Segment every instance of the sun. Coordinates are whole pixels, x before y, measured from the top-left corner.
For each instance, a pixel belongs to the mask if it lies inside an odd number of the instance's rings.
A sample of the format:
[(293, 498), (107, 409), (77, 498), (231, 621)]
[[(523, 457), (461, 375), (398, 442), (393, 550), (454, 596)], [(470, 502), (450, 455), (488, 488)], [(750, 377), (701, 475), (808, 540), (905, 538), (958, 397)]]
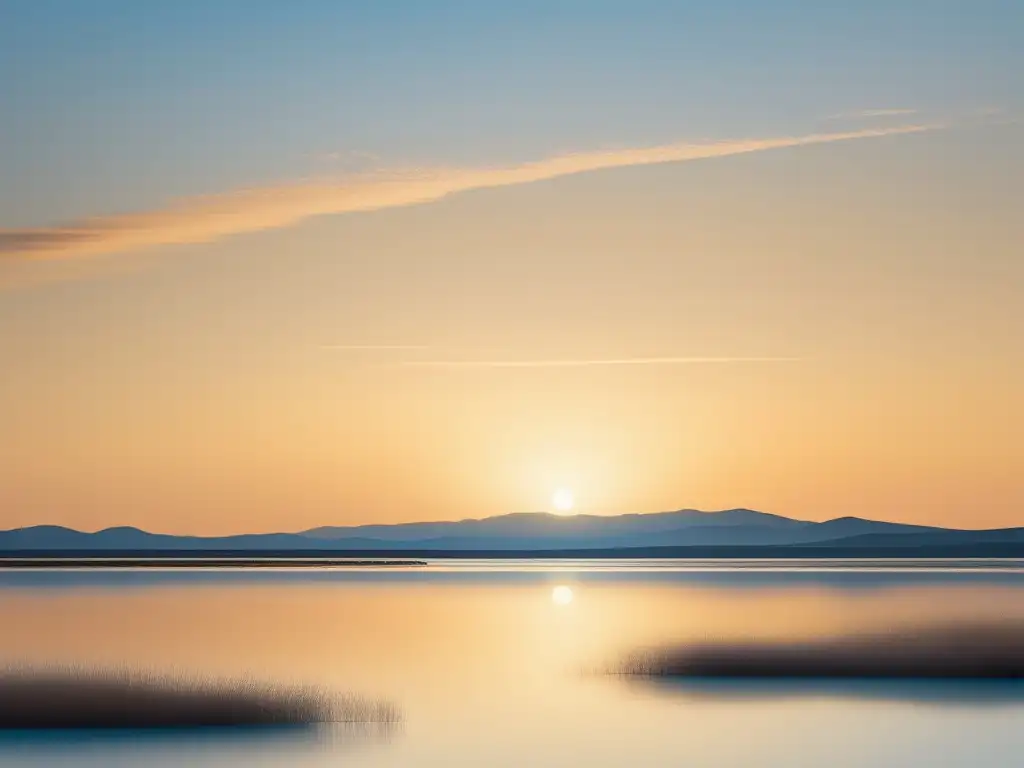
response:
[(561, 514), (567, 514), (571, 512), (575, 504), (575, 500), (572, 491), (566, 488), (559, 488), (552, 493), (551, 502), (554, 509)]
[(564, 585), (560, 585), (553, 588), (551, 597), (554, 604), (562, 606), (567, 605), (572, 602), (574, 596), (571, 588)]

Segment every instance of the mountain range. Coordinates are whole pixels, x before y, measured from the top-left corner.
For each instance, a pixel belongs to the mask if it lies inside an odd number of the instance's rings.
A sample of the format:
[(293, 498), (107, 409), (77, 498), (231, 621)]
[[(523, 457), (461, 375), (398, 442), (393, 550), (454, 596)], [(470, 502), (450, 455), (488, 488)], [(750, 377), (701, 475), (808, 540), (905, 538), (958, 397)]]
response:
[(115, 527), (89, 533), (59, 526), (43, 525), (0, 531), (0, 553), (8, 555), (26, 553), (188, 552), (339, 553), (488, 553), (574, 553), (622, 551), (621, 555), (685, 555), (688, 551), (724, 554), (723, 547), (732, 555), (780, 556), (847, 551), (936, 549), (968, 552), (970, 548), (1024, 555), (1024, 527), (983, 530), (954, 529), (845, 517), (819, 522), (799, 520), (748, 509), (733, 509), (709, 512), (685, 509), (667, 512), (610, 516), (579, 515), (561, 516), (544, 513), (516, 513), (480, 519), (386, 525), (326, 526), (295, 533), (246, 534), (215, 537), (183, 536), (152, 533), (131, 527)]

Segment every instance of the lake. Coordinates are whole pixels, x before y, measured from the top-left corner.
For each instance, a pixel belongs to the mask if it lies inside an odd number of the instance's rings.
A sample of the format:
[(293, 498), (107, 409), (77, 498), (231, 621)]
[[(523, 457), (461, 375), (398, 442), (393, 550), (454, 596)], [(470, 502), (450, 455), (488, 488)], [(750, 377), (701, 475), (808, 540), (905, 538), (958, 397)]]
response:
[(9, 663), (117, 666), (319, 685), (394, 701), (404, 717), (398, 726), (334, 726), (305, 731), (251, 731), (170, 734), (10, 733), (0, 736), (0, 766), (456, 766), (739, 766), (857, 768), (918, 765), (1006, 768), (1024, 752), (1024, 697), (1015, 688), (911, 683), (782, 686), (680, 685), (617, 677), (597, 673), (635, 650), (706, 638), (804, 639), (840, 633), (881, 631), (930, 623), (1024, 618), (1024, 563), (1017, 561), (459, 561), (412, 568), (0, 571), (0, 658)]

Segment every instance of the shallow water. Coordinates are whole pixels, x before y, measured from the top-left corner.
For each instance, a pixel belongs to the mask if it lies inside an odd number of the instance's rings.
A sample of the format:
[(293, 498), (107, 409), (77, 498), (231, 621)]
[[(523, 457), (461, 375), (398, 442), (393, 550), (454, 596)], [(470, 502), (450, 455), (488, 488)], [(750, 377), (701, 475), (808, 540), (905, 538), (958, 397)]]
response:
[(902, 683), (811, 685), (681, 685), (601, 676), (590, 672), (641, 648), (705, 638), (804, 638), (953, 621), (1024, 619), (1024, 563), (894, 561), (602, 561), (453, 561), (419, 569), (123, 571), (0, 571), (0, 658), (9, 663), (77, 663), (312, 683), (392, 700), (404, 710), (400, 727), (340, 726), (317, 730), (154, 733), (0, 734), (0, 765), (37, 766), (522, 766), (830, 766), (1009, 766), (1024, 752), (1024, 695), (1015, 686)]

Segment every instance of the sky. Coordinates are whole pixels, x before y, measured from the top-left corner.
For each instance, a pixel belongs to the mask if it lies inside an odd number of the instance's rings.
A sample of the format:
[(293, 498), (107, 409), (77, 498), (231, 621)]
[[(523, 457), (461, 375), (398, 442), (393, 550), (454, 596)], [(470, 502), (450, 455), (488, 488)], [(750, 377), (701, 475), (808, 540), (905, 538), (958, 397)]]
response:
[(1024, 525), (1024, 216), (1024, 5), (1009, 0), (767, 1), (347, 2), (9, 0), (0, 34), (0, 529), (48, 522), (89, 530), (124, 524), (170, 533), (216, 534), (549, 511), (554, 490), (571, 489), (578, 511), (595, 514), (745, 507), (816, 521), (847, 515), (974, 528)]

